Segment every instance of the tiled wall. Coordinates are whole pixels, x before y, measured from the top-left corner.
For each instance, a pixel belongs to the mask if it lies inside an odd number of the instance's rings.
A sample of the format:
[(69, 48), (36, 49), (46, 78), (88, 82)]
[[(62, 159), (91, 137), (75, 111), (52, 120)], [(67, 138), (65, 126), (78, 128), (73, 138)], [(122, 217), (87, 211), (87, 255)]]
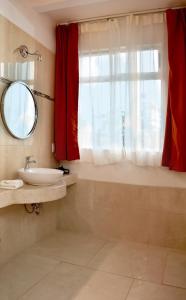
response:
[(25, 212), (23, 205), (14, 205), (7, 208), (0, 209), (0, 265), (8, 261), (12, 257), (23, 250), (32, 245), (37, 241), (41, 239), (45, 236), (52, 234), (56, 230), (57, 208), (57, 200), (56, 202), (46, 203), (42, 206), (41, 210), (41, 214), (38, 216), (34, 214), (29, 214)]
[[(0, 76), (6, 77), (13, 80), (27, 80), (32, 87), (52, 96), (54, 95), (54, 54), (47, 49), (23, 31), (0, 15)], [(53, 103), (37, 96), (37, 101), (39, 112), (38, 124), (35, 132), (33, 136), (27, 140), (23, 141), (17, 140), (11, 137), (5, 129), (1, 119), (0, 120), (0, 179), (7, 179), (16, 178), (17, 174), (17, 169), (23, 167), (26, 155), (33, 155), (37, 162), (37, 166), (49, 167), (57, 165), (51, 152), (51, 145), (53, 141)], [(56, 221), (57, 203), (50, 204), (44, 204), (40, 216), (30, 215), (25, 212), (22, 205), (8, 207), (0, 210), (0, 263), (5, 261), (15, 254), (42, 237), (52, 232), (56, 226)], [(18, 55), (14, 50), (19, 46), (24, 44), (28, 46), (29, 50), (34, 52), (36, 50), (40, 51), (43, 57), (42, 63), (36, 60), (32, 58), (25, 60)], [(0, 97), (6, 85), (0, 82)]]
[(91, 232), (98, 236), (108, 239), (121, 239), (123, 238), (138, 242), (143, 242), (160, 246), (165, 246), (173, 248), (186, 249), (186, 189), (176, 188), (129, 185), (120, 183), (103, 182), (99, 182), (91, 180), (79, 180), (76, 185), (69, 187), (68, 194), (61, 202), (61, 207), (59, 211), (59, 228), (85, 232)]
[[(3, 17), (0, 17), (0, 76), (7, 77), (12, 80), (26, 80), (32, 87), (52, 96), (53, 96), (54, 80), (54, 54), (48, 50), (27, 34), (13, 24), (8, 21)], [(37, 97), (37, 101), (39, 113), (38, 123), (34, 135), (30, 138), (24, 141), (22, 141), (12, 138), (7, 132), (0, 119), (0, 179), (5, 178), (14, 178), (16, 175), (16, 170), (24, 165), (25, 157), (27, 155), (34, 155), (39, 165), (48, 166), (55, 164), (51, 150), (51, 146), (53, 139), (53, 102)], [(31, 52), (36, 50), (40, 51), (43, 57), (43, 62), (38, 62), (35, 58), (23, 59), (15, 51), (19, 46), (24, 44), (27, 45)], [(0, 83), (0, 98), (5, 86), (5, 84)]]

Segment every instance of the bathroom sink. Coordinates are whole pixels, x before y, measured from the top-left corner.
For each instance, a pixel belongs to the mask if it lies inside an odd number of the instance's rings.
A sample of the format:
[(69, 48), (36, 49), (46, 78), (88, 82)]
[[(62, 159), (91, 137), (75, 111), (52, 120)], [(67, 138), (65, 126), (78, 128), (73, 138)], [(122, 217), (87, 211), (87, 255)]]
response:
[(62, 180), (63, 172), (63, 171), (55, 169), (43, 168), (30, 168), (26, 169), (22, 168), (23, 169), (19, 169), (18, 172), (19, 176), (25, 183), (33, 185), (51, 185), (57, 183), (61, 178)]

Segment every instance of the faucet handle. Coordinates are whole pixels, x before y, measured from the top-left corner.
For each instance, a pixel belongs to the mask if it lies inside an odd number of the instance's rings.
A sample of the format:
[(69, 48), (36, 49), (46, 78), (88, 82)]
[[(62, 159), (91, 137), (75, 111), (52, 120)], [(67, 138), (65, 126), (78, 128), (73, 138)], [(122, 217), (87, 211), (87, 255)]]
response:
[(24, 169), (26, 170), (29, 169), (29, 165), (32, 163), (36, 163), (36, 160), (32, 160), (30, 159), (34, 156), (30, 155), (32, 156), (26, 156), (25, 160), (26, 158), (25, 167)]
[(26, 156), (26, 161), (29, 161), (33, 156), (31, 154), (30, 156)]
[(26, 163), (32, 162), (30, 163), (36, 163), (36, 160), (32, 160), (31, 162), (31, 158), (34, 156), (32, 155), (28, 156), (26, 156)]

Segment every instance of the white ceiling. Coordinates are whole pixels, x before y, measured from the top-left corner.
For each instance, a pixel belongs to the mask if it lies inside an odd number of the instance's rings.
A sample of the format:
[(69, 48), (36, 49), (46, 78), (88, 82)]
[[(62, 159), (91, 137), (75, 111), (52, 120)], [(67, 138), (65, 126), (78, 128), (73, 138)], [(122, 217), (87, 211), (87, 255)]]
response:
[(124, 0), (13, 0), (14, 2), (18, 2), (28, 6), (38, 12), (42, 14), (46, 14), (53, 18), (57, 23), (62, 22), (76, 21), (77, 20), (98, 17), (117, 14), (124, 13), (146, 10), (152, 9), (163, 8), (169, 7), (182, 6), (186, 5), (186, 0)]

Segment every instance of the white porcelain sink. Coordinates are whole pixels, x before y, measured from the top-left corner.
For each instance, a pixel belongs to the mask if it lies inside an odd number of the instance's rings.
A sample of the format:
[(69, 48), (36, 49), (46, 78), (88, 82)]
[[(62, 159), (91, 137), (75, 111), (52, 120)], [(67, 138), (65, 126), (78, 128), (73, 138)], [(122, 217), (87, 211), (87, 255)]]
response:
[(33, 168), (25, 169), (23, 168), (18, 170), (19, 177), (26, 183), (33, 185), (51, 185), (57, 183), (61, 178), (62, 180), (63, 172), (63, 171), (55, 169), (43, 168)]

